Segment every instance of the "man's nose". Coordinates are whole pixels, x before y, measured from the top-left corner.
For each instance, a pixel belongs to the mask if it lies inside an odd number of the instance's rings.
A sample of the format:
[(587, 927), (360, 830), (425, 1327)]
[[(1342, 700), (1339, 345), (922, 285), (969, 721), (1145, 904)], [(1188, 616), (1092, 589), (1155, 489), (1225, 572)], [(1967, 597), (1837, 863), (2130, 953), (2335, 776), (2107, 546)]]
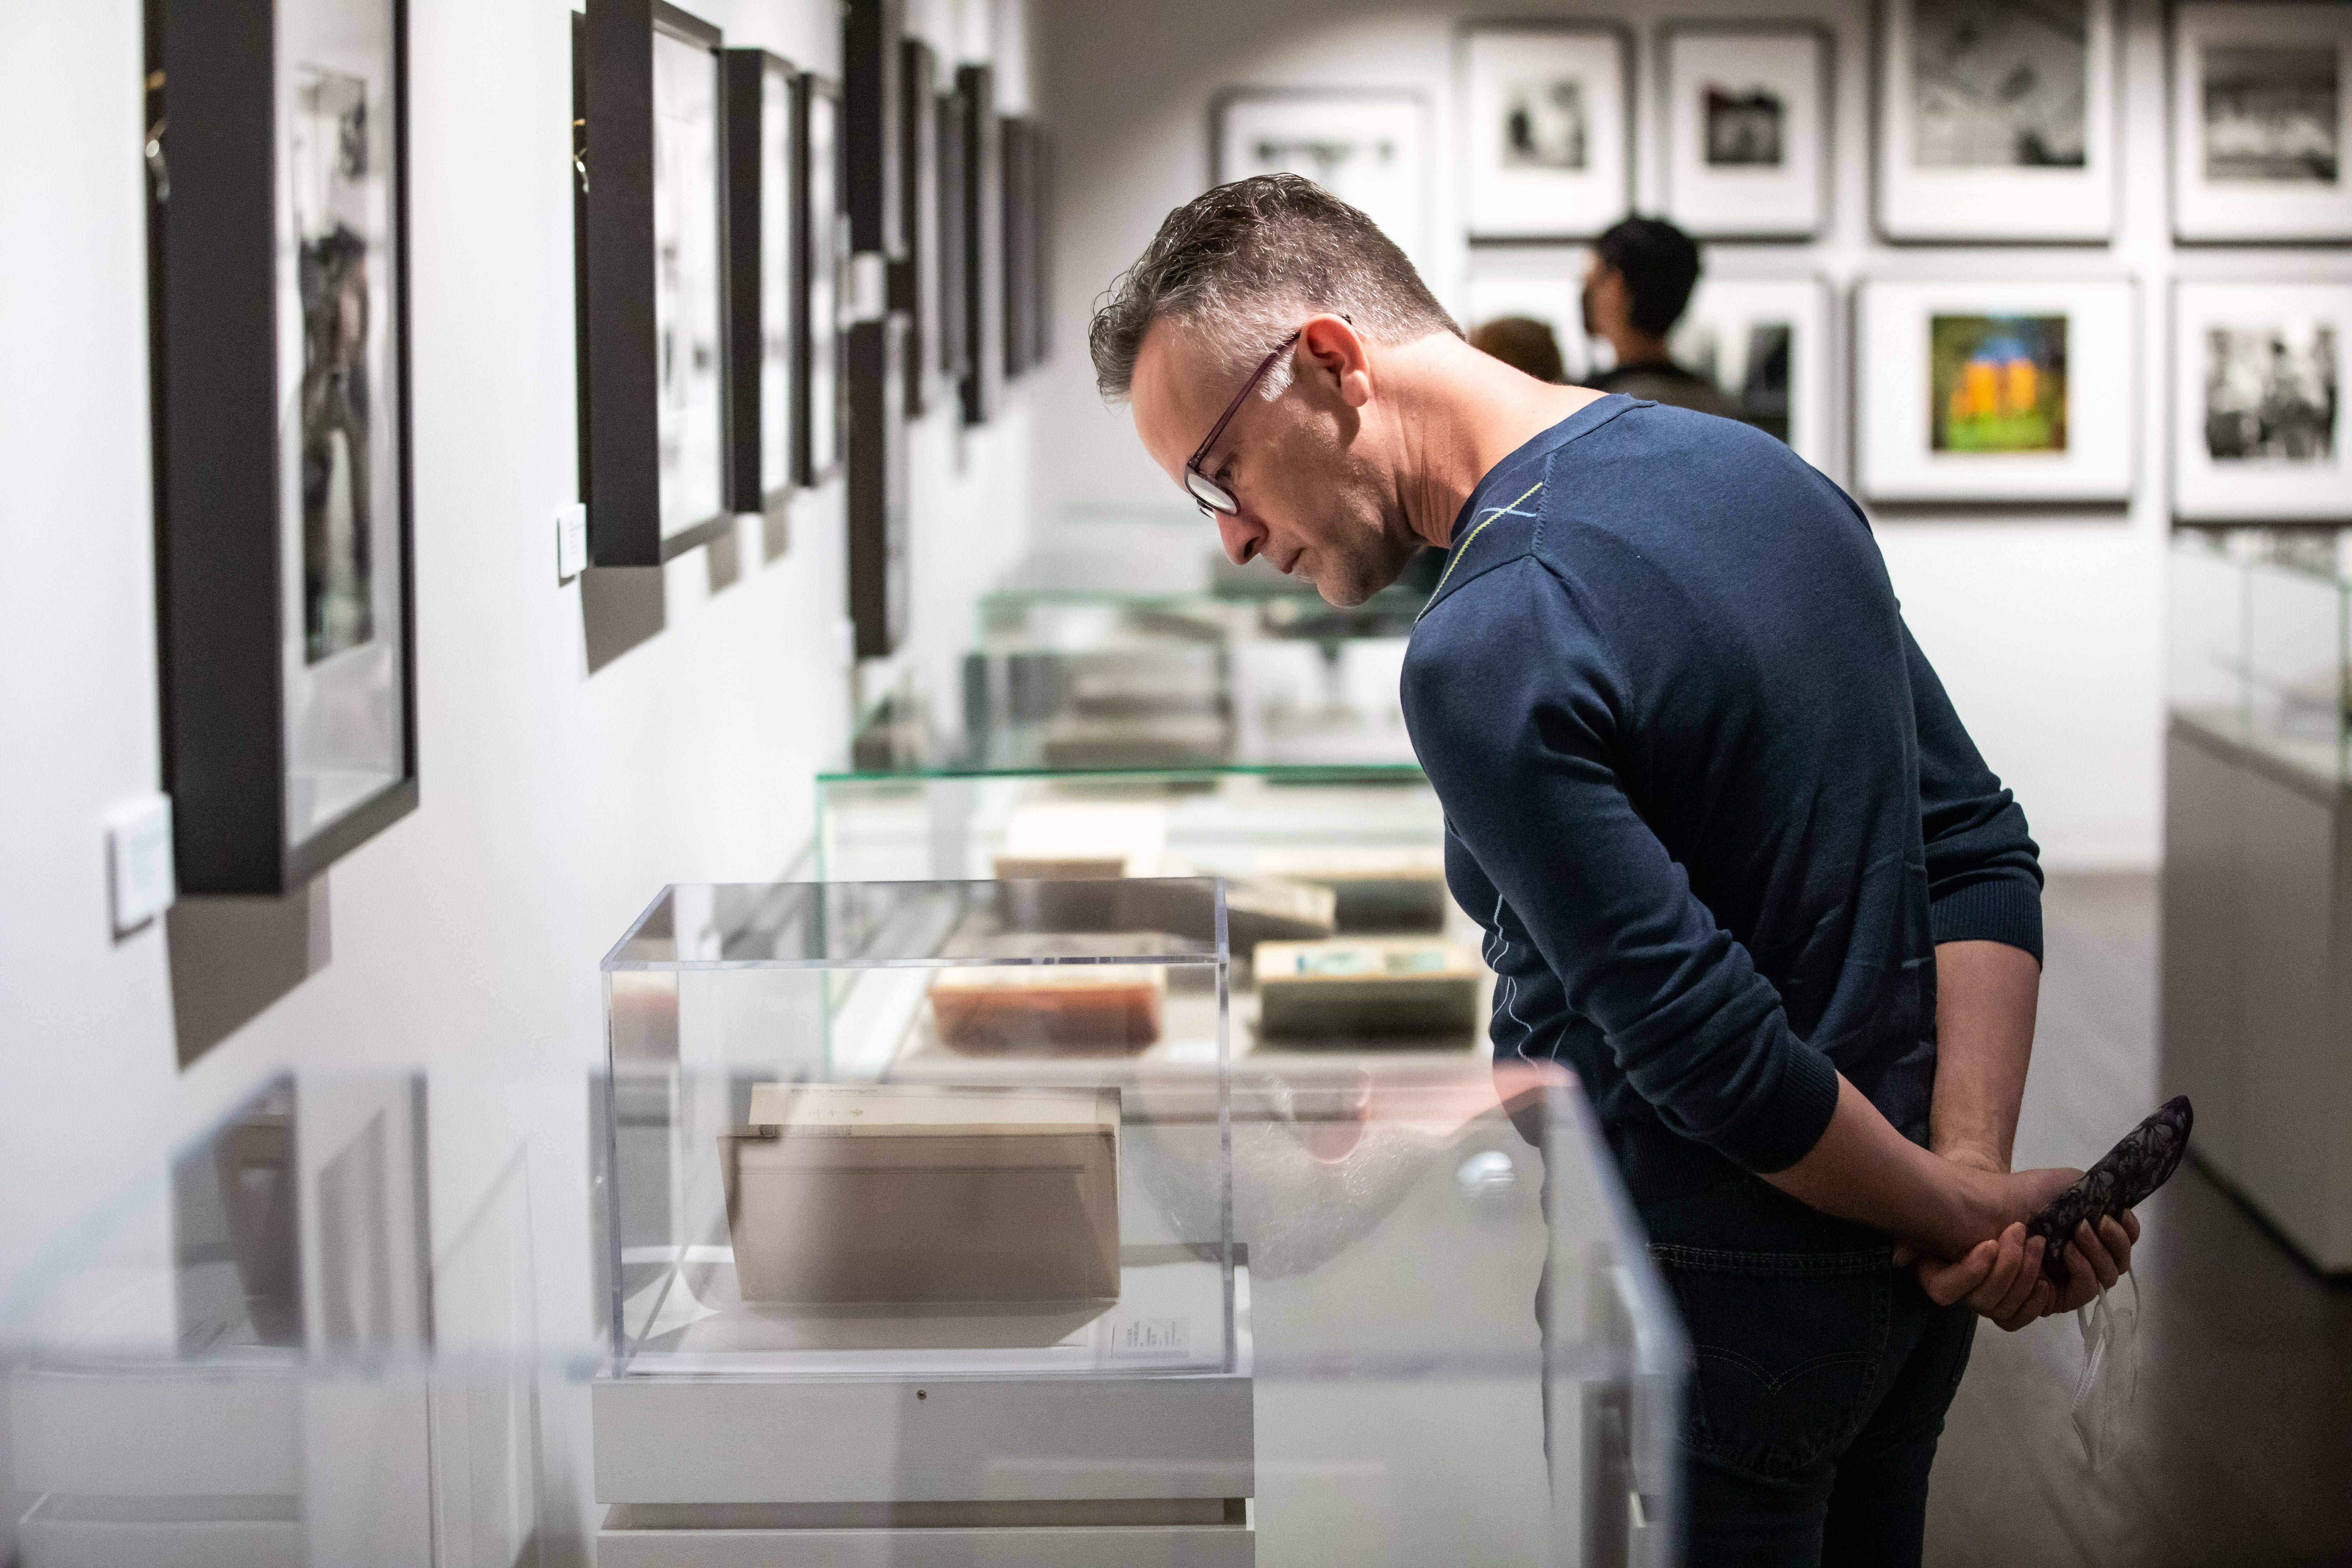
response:
[(1262, 549), (1265, 535), (1262, 525), (1244, 521), (1239, 515), (1218, 512), (1216, 518), (1221, 541), (1228, 559), (1238, 566), (1247, 564)]

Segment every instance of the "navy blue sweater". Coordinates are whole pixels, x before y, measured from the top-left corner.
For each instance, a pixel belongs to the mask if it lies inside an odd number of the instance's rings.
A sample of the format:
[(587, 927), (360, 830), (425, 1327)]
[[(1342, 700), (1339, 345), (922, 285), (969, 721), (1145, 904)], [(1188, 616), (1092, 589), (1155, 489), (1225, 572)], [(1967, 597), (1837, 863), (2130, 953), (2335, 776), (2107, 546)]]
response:
[(1486, 474), (1458, 518), (1444, 576), (1414, 631), (1403, 668), (1402, 702), (1415, 748), (1447, 814), (1447, 878), (1458, 902), (1487, 929), (1486, 954), (1498, 977), (1492, 1031), (1497, 1056), (1556, 1057), (1579, 1071), (1638, 1205), (1790, 1166), (1816, 1143), (1833, 1110), (1840, 1070), (1910, 1139), (1926, 1142), (1935, 1058), (1935, 943), (1988, 938), (2041, 955), (2040, 866), (2020, 807), (1985, 765), (1904, 623), (1867, 522), (1845, 494), (1776, 440), (1739, 423), (1610, 395), (1530, 441)]

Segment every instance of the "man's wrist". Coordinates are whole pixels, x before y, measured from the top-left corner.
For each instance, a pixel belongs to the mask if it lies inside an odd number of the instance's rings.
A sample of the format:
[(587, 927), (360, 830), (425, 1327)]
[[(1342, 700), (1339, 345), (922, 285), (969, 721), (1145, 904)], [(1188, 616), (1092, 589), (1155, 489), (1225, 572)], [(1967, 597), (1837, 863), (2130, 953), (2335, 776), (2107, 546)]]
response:
[(1935, 1142), (1933, 1152), (1949, 1162), (1996, 1175), (2009, 1175), (2012, 1169), (2009, 1152), (1990, 1141), (1958, 1138)]

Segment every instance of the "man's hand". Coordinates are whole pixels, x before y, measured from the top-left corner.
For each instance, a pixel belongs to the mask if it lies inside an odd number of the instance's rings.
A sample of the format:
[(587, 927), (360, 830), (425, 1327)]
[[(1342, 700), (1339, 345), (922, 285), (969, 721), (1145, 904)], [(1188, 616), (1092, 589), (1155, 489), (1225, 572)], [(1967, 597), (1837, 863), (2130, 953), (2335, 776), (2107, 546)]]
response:
[[(2136, 1215), (2127, 1211), (2119, 1217), (2104, 1217), (2095, 1232), (2087, 1223), (2080, 1225), (2064, 1258), (2069, 1279), (2063, 1289), (2052, 1285), (2042, 1271), (2045, 1242), (2040, 1236), (2028, 1239), (2022, 1221), (2012, 1222), (1997, 1237), (1982, 1241), (1956, 1261), (1917, 1257), (1913, 1248), (1897, 1247), (1897, 1265), (1914, 1262), (1922, 1289), (1940, 1306), (1962, 1301), (2009, 1332), (2054, 1312), (2070, 1312), (2089, 1302), (2101, 1288), (2112, 1288), (2129, 1268), (2131, 1248), (2140, 1234)], [(1946, 1154), (1953, 1163), (1994, 1175), (2006, 1175), (1991, 1150), (1955, 1148)], [(2063, 1173), (2028, 1173), (2029, 1177)]]

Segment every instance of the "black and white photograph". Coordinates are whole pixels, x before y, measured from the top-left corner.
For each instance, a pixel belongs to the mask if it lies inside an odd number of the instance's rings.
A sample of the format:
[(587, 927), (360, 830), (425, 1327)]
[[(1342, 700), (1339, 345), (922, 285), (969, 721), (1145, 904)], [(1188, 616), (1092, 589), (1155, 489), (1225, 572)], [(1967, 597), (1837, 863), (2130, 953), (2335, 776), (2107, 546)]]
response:
[(1591, 24), (1470, 24), (1459, 37), (1461, 145), (1471, 241), (1588, 238), (1624, 215), (1629, 199), (1630, 134), (1627, 82), (1630, 41), (1615, 27)]
[(2352, 240), (2352, 182), (2345, 168), (2352, 140), (2345, 102), (2347, 62), (2352, 62), (2352, 7), (2337, 4), (2187, 4), (2174, 11), (2171, 43), (2173, 223), (2176, 237), (2189, 242), (2320, 243)]
[(2257, 284), (2179, 283), (2175, 289), (2176, 513), (2200, 521), (2330, 521), (2352, 517), (2352, 459), (2342, 395), (2347, 348), (2352, 348), (2352, 283), (2288, 282)]
[(790, 62), (761, 49), (741, 48), (726, 51), (725, 142), (727, 336), (728, 506), (736, 512), (769, 515), (772, 537), (783, 538), (778, 510), (794, 488), (792, 451), (793, 412), (793, 317), (797, 277), (792, 242), (797, 148), (792, 100), (795, 72)]
[(2337, 58), (2333, 51), (2276, 45), (2214, 45), (2202, 53), (2202, 100), (2205, 178), (2212, 182), (2282, 182), (2336, 185), (2339, 178), (2342, 126)]
[[(209, 17), (189, 5), (159, 6), (148, 39), (156, 110), (149, 173), (157, 499), (166, 791), (173, 796), (178, 889), (186, 893), (275, 894), (298, 886), (415, 806), (406, 305), (402, 45), (393, 2), (289, 3), (254, 22)], [(219, 111), (233, 101), (261, 107), (243, 119)]]
[(1828, 35), (1814, 26), (1797, 24), (1683, 23), (1664, 29), (1661, 72), (1665, 146), (1664, 171), (1665, 216), (1697, 238), (1802, 240), (1818, 235), (1826, 218), (1828, 194), (1827, 108), (1831, 54)]
[(1432, 237), (1429, 227), (1428, 107), (1419, 93), (1234, 88), (1218, 95), (1213, 109), (1213, 163), (1216, 184), (1259, 174), (1286, 172), (1304, 175), (1368, 215), (1416, 261), (1425, 264)]
[(800, 172), (794, 247), (800, 274), (795, 319), (796, 391), (795, 468), (801, 485), (819, 486), (837, 471), (843, 460), (844, 411), (843, 349), (840, 327), (847, 219), (842, 205), (842, 145), (840, 138), (840, 100), (836, 83), (804, 72), (798, 82), (796, 104)]
[(657, 443), (661, 531), (666, 541), (725, 513), (720, 335), (722, 310), (719, 162), (721, 86), (719, 55), (710, 42), (657, 23), (653, 38), (655, 313), (657, 378)]
[(2094, 241), (2106, 238), (2114, 228), (2116, 57), (2115, 0), (1889, 0), (1881, 13), (1877, 143), (1878, 226), (1890, 240)]
[(1738, 418), (1786, 443), (1814, 468), (1832, 472), (1829, 289), (1820, 279), (1745, 279), (1703, 276), (1669, 342), (1675, 362), (1708, 378), (1729, 398)]
[(1917, 6), (1912, 44), (1914, 161), (1926, 168), (2083, 167), (2086, 158), (2089, 67), (2089, 22), (2086, 0), (1936, 0)]
[(2306, 321), (2247, 327), (2215, 326), (2207, 332), (2205, 449), (2217, 463), (2255, 461), (2325, 463), (2334, 459), (2338, 384), (2337, 345), (2332, 322)]

